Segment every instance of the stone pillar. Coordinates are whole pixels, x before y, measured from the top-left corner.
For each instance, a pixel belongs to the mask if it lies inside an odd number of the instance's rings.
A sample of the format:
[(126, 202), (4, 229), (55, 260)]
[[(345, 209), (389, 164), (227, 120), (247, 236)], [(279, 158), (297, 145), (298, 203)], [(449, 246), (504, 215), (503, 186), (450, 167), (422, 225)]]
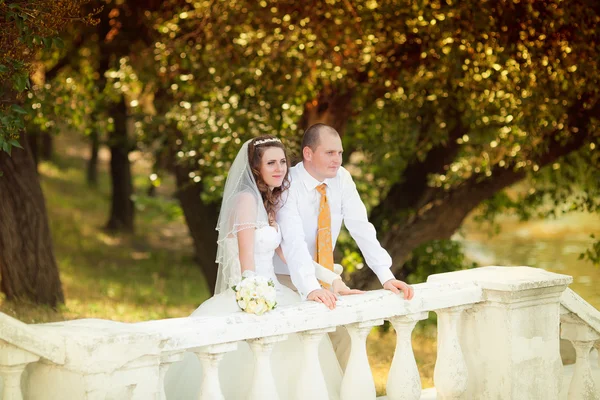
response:
[(220, 384), (219, 375), (219, 363), (226, 353), (237, 349), (237, 343), (234, 342), (208, 346), (192, 350), (191, 351), (197, 355), (202, 365), (203, 372), (202, 377), (202, 382), (200, 387), (199, 400), (224, 400)]
[(551, 273), (541, 269), (526, 267), (485, 267), (469, 270), (433, 275), (428, 278), (428, 282), (472, 281), (482, 288), (484, 301), (474, 305), (472, 309), (463, 312), (459, 325), (460, 344), (465, 357), (468, 373), (467, 389), (462, 398), (484, 400), (501, 399), (523, 399), (558, 400), (562, 378), (562, 365), (559, 349), (560, 296), (572, 279), (570, 276)]
[(434, 371), (434, 385), (440, 400), (461, 400), (466, 392), (469, 374), (460, 342), (460, 336), (459, 325), (463, 311), (471, 308), (471, 305), (466, 305), (435, 310), (438, 317), (437, 326), (438, 326), (437, 345), (437, 358)]
[(421, 397), (422, 387), (420, 377), (412, 346), (412, 333), (417, 321), (427, 319), (428, 311), (415, 314), (411, 314), (403, 316), (396, 316), (389, 319), (396, 332), (397, 338), (396, 347), (393, 359), (388, 375), (386, 390), (388, 400), (417, 400)]
[(24, 371), (28, 364), (39, 361), (40, 357), (29, 352), (16, 347), (10, 344), (0, 340), (0, 375), (3, 380), (2, 400), (23, 400), (23, 394), (21, 384), (21, 378)]
[(376, 391), (374, 382), (367, 355), (366, 342), (367, 337), (373, 326), (382, 325), (384, 320), (373, 320), (347, 325), (346, 326), (351, 339), (351, 346), (350, 355), (343, 379), (342, 380), (340, 398), (342, 400), (375, 400), (376, 396)]
[(303, 356), (303, 361), (301, 365), (297, 366), (299, 370), (296, 393), (297, 399), (326, 400), (330, 398), (320, 362), (319, 357), (319, 345), (326, 333), (335, 331), (335, 328), (327, 328), (301, 332), (298, 334), (302, 342), (303, 346), (302, 352)]
[(182, 360), (184, 356), (185, 352), (181, 351), (175, 351), (162, 354), (160, 358), (159, 372), (158, 389), (159, 393), (158, 400), (166, 400), (166, 395), (164, 386), (166, 374), (170, 366), (174, 363)]
[(287, 339), (287, 335), (279, 335), (247, 340), (247, 342), (255, 355), (254, 374), (251, 387), (247, 399), (250, 400), (280, 400), (273, 376), (270, 357), (275, 344), (279, 342)]
[(600, 388), (597, 388), (592, 374), (591, 364), (589, 356), (593, 346), (600, 338), (600, 334), (577, 316), (569, 313), (561, 315), (561, 337), (570, 341), (574, 346), (576, 353), (576, 362), (572, 378), (569, 387), (567, 400), (600, 400)]

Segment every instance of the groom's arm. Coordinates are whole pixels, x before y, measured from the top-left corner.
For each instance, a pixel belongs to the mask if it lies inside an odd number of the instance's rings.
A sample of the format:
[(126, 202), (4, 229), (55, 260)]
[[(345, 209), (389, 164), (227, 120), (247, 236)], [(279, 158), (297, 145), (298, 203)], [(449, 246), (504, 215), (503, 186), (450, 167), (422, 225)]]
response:
[(303, 300), (313, 291), (321, 288), (316, 278), (315, 271), (312, 258), (307, 247), (304, 234), (302, 220), (298, 211), (297, 202), (297, 197), (294, 193), (293, 189), (287, 190), (287, 199), (284, 199), (284, 205), (277, 213), (277, 221), (282, 232), (282, 240), (281, 247), (290, 273), (291, 279)]
[(349, 172), (343, 168), (339, 168), (342, 180), (342, 211), (344, 223), (346, 227), (360, 249), (365, 259), (367, 264), (377, 276), (382, 285), (386, 282), (395, 278), (390, 269), (392, 265), (392, 260), (389, 254), (381, 245), (377, 238), (375, 228), (368, 220), (367, 211), (365, 206), (360, 197), (355, 184)]

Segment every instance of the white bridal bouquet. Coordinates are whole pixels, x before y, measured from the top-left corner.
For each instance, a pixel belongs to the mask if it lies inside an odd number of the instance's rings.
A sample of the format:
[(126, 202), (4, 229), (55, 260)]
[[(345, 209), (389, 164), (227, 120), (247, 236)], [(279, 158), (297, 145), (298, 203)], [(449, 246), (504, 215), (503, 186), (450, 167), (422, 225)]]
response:
[(275, 308), (277, 304), (276, 301), (276, 290), (273, 280), (262, 276), (257, 275), (252, 271), (245, 271), (242, 275), (242, 280), (232, 288), (236, 294), (236, 300), (238, 305), (243, 311), (257, 315), (261, 315)]

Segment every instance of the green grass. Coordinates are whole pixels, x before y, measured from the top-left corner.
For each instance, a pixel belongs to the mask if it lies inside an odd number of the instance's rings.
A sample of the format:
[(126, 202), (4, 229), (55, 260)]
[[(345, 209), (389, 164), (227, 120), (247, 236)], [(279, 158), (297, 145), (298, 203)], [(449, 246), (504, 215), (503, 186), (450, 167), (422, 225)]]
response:
[[(98, 189), (89, 188), (85, 182), (85, 159), (74, 154), (78, 148), (70, 143), (70, 150), (53, 161), (40, 164), (40, 176), (47, 206), (55, 251), (66, 300), (65, 304), (57, 311), (25, 303), (2, 302), (0, 310), (29, 323), (36, 323), (79, 318), (101, 318), (129, 322), (189, 315), (210, 294), (200, 269), (193, 261), (192, 244), (177, 204), (167, 197), (156, 200), (145, 198), (136, 213), (136, 231), (134, 235), (109, 234), (102, 229), (108, 218), (110, 194), (109, 181), (105, 163), (101, 164)], [(137, 182), (145, 182), (146, 169), (143, 162), (133, 165)]]
[[(39, 171), (49, 216), (55, 251), (66, 300), (65, 304), (57, 310), (25, 303), (0, 301), (0, 311), (29, 323), (37, 323), (84, 318), (99, 318), (127, 322), (187, 316), (210, 295), (208, 288), (199, 267), (193, 261), (192, 243), (179, 207), (170, 195), (174, 190), (172, 181), (167, 180), (159, 190), (156, 198), (151, 199), (141, 195), (137, 202), (136, 231), (134, 235), (109, 234), (102, 229), (109, 216), (110, 192), (107, 159), (107, 154), (102, 154), (98, 187), (94, 189), (85, 184), (85, 144), (72, 137), (58, 137), (56, 160), (40, 164)], [(387, 375), (395, 349), (395, 334), (374, 329), (368, 340), (369, 355), (378, 395), (384, 394)], [(414, 335), (413, 346), (425, 388), (431, 386), (435, 356), (435, 336), (427, 326)], [(140, 158), (133, 164), (134, 182), (139, 192), (144, 192), (149, 171), (148, 163)]]

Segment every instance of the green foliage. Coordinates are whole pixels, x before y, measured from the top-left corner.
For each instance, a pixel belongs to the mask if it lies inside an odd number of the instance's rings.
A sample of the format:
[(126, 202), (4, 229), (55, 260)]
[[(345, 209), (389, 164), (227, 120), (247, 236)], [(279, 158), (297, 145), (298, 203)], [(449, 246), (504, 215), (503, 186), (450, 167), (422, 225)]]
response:
[(429, 275), (454, 271), (477, 267), (477, 264), (466, 260), (460, 243), (450, 240), (440, 240), (426, 243), (416, 248), (413, 252), (410, 258), (403, 267), (410, 272), (407, 276), (407, 282), (412, 283), (418, 283), (425, 282)]
[[(421, 180), (428, 205), (471, 181), (491, 182), (505, 170), (518, 172), (528, 179), (528, 189), (516, 197), (502, 192), (484, 205), (484, 217), (491, 219), (500, 212), (516, 212), (524, 219), (578, 210), (598, 212), (598, 159), (591, 144), (599, 138), (598, 120), (593, 118), (587, 129), (583, 147), (574, 148), (570, 156), (544, 164), (542, 156), (553, 142), (568, 143), (580, 131), (580, 113), (598, 105), (600, 71), (599, 32), (600, 12), (593, 0), (528, 2), (432, 1), (349, 2), (332, 0), (301, 7), (293, 0), (253, 1), (170, 1), (148, 11), (133, 25), (121, 17), (134, 4), (126, 1), (107, 5), (114, 47), (91, 35), (77, 51), (77, 65), (66, 67), (46, 89), (39, 92), (34, 122), (50, 129), (54, 120), (64, 121), (85, 133), (111, 131), (110, 105), (123, 95), (127, 100), (129, 115), (135, 119), (135, 140), (138, 148), (161, 156), (167, 154), (189, 169), (190, 184), (203, 185), (202, 202), (218, 202), (231, 161), (244, 141), (261, 133), (280, 136), (293, 153), (297, 153), (303, 118), (322, 108), (323, 120), (336, 113), (334, 98), (348, 99), (348, 111), (344, 116), (343, 141), (348, 153), (345, 160), (369, 209), (375, 208), (395, 184), (403, 184), (407, 168), (430, 158), (444, 158), (441, 168), (425, 172)], [(383, 223), (391, 227), (420, 211), (410, 207), (398, 207)], [(344, 248), (342, 237), (340, 251), (348, 267), (361, 263), (352, 248)], [(98, 77), (99, 63), (105, 49), (112, 49), (109, 70)], [(436, 245), (440, 252), (449, 251), (448, 260), (456, 260), (452, 246)], [(107, 81), (101, 93), (96, 90), (103, 79)]]
[(30, 75), (31, 65), (37, 52), (44, 49), (49, 49), (53, 46), (60, 48), (65, 46), (58, 33), (75, 20), (83, 20), (89, 23), (93, 23), (91, 16), (85, 17), (81, 15), (81, 7), (90, 0), (74, 0), (58, 2), (51, 0), (1, 0), (0, 5), (0, 29), (2, 33), (0, 40), (0, 150), (10, 154), (12, 147), (18, 147), (13, 143), (18, 143), (20, 132), (25, 127), (24, 118), (33, 113), (30, 109), (22, 107), (24, 98), (23, 93), (31, 89)]
[(596, 241), (589, 250), (588, 248), (585, 253), (581, 254), (579, 258), (582, 259), (586, 259), (590, 261), (596, 265), (600, 265), (600, 240), (599, 240), (593, 235), (594, 234), (590, 235), (592, 239), (596, 239)]

